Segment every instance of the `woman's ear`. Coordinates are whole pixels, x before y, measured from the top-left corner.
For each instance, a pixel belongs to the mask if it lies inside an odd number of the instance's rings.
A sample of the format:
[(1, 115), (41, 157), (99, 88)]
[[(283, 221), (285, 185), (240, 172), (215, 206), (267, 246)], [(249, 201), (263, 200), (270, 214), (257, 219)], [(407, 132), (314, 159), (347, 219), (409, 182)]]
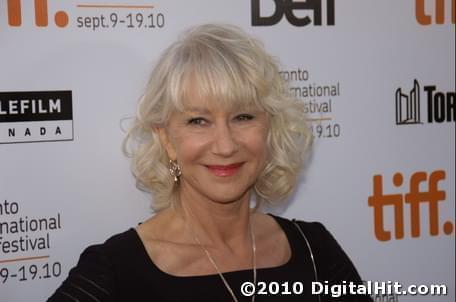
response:
[(154, 127), (154, 131), (159, 137), (160, 142), (163, 147), (166, 151), (168, 156), (170, 160), (176, 160), (177, 158), (176, 152), (170, 140), (170, 137), (167, 132), (165, 128), (157, 126), (158, 127)]

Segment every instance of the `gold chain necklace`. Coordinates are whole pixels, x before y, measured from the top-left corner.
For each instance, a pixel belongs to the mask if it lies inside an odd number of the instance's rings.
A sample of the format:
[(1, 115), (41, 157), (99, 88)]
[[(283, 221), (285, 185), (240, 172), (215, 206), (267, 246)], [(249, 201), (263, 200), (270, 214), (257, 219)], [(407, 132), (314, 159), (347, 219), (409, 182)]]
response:
[[(199, 246), (205, 254), (212, 265), (215, 269), (228, 291), (232, 297), (234, 302), (239, 302), (234, 292), (225, 278), (218, 267), (214, 259), (208, 250), (204, 246), (199, 239), (193, 229), (189, 223), (187, 224), (194, 240)], [(252, 245), (253, 279), (254, 288), (256, 288), (257, 280), (256, 257), (256, 245), (255, 238), (253, 230), (251, 223), (250, 216), (249, 219), (249, 228)], [(253, 294), (251, 302), (255, 302), (255, 294)], [(190, 210), (189, 213), (193, 216)]]

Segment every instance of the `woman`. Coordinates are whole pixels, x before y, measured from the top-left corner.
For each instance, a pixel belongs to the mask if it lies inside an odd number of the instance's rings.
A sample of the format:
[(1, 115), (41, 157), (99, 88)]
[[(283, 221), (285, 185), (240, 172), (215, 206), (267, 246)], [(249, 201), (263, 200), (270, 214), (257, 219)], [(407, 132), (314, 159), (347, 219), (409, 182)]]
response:
[[(301, 168), (304, 151), (310, 141), (301, 103), (290, 97), (273, 58), (265, 52), (261, 44), (234, 26), (204, 25), (192, 29), (166, 50), (153, 71), (144, 96), (139, 105), (136, 121), (126, 140), (127, 144), (133, 140), (137, 142), (133, 156), (133, 170), (139, 185), (153, 192), (156, 214), (136, 228), (110, 238), (104, 244), (90, 247), (84, 251), (77, 266), (72, 269), (67, 279), (48, 301), (199, 301), (316, 301), (335, 300), (331, 296), (311, 295), (311, 282), (316, 280), (339, 284), (343, 281), (361, 281), (355, 268), (336, 242), (321, 224), (300, 222), (299, 226), (285, 219), (260, 213), (261, 204), (285, 199), (294, 188)], [(284, 293), (284, 287), (276, 294), (243, 294), (240, 288), (245, 281), (258, 286), (272, 282), (303, 285), (290, 294)], [(369, 301), (366, 296), (341, 296), (343, 301)]]

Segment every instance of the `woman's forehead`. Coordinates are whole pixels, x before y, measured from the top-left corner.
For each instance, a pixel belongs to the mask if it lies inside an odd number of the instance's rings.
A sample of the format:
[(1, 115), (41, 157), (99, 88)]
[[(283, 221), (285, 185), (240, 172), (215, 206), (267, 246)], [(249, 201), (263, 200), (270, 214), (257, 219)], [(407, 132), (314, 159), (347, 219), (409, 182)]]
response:
[(254, 87), (248, 83), (241, 83), (218, 74), (218, 77), (209, 77), (209, 75), (202, 73), (191, 72), (187, 75), (183, 75), (180, 81), (179, 87), (174, 88), (176, 92), (172, 98), (172, 102), (178, 111), (185, 111), (194, 107), (210, 109), (216, 108), (230, 111), (242, 109), (261, 108), (261, 103), (257, 98)]
[(227, 113), (240, 111), (263, 111), (251, 102), (245, 101), (238, 101), (222, 100), (216, 97), (211, 97), (208, 96), (204, 97), (200, 97), (186, 98), (182, 103), (182, 112), (191, 112), (204, 113), (206, 114), (216, 112), (227, 112)]

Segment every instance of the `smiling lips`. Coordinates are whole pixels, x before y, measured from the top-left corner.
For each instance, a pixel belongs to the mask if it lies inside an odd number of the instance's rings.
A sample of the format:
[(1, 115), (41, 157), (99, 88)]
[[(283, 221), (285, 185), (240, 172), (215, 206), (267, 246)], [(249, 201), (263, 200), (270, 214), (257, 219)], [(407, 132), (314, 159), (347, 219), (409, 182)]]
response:
[(240, 169), (243, 164), (244, 163), (234, 163), (236, 164), (224, 165), (208, 165), (206, 166), (209, 170), (211, 172), (215, 175), (225, 177), (234, 175)]

